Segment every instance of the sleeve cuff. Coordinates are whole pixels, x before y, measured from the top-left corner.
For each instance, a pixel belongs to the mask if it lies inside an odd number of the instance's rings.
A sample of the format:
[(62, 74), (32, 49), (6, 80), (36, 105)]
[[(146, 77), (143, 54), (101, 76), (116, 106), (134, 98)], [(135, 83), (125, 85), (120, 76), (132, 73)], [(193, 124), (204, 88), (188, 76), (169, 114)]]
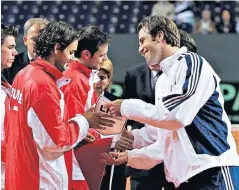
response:
[(87, 134), (89, 128), (89, 124), (85, 117), (80, 114), (76, 114), (76, 116), (68, 121), (74, 121), (78, 124), (79, 130), (79, 135), (77, 140), (71, 147), (73, 148), (88, 135)]
[(127, 166), (129, 166), (138, 169), (148, 170), (152, 168), (156, 165), (163, 162), (162, 152), (161, 152), (159, 147), (157, 143), (155, 144), (153, 144), (147, 148), (146, 147), (142, 149), (134, 149), (130, 151), (127, 151), (128, 158), (127, 162)]
[(141, 169), (140, 164), (137, 162), (141, 162), (139, 161), (138, 160), (138, 154), (140, 151), (140, 149), (134, 149), (132, 150), (127, 150), (128, 159), (127, 162), (127, 166), (133, 167), (133, 168), (137, 169)]
[(134, 150), (127, 150), (128, 160), (127, 159), (127, 164), (126, 165), (131, 167), (132, 166), (132, 162), (135, 160), (131, 158), (133, 158)]
[(120, 111), (122, 116), (126, 116), (127, 110), (127, 100), (123, 100), (121, 104)]
[(139, 132), (140, 134), (140, 130), (139, 129), (135, 129), (131, 131), (133, 135), (134, 139), (133, 143), (132, 148), (137, 148), (135, 149), (140, 148), (141, 148), (141, 139), (140, 141), (141, 138)]

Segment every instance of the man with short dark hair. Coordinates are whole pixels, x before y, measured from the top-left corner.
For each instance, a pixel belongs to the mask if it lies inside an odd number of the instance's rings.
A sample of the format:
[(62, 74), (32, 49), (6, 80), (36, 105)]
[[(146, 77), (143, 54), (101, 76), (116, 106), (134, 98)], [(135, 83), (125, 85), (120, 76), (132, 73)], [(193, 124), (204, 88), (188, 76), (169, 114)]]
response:
[[(162, 73), (160, 67), (156, 67), (150, 68), (147, 64), (143, 63), (127, 70), (125, 77), (125, 81), (124, 96), (125, 99), (133, 98), (137, 98), (149, 103), (155, 104), (154, 90), (154, 86), (156, 83), (155, 78), (158, 72)], [(126, 175), (132, 177), (130, 178), (131, 184), (131, 190), (135, 190), (144, 189), (148, 187), (153, 190), (154, 189), (156, 190), (161, 188), (164, 186), (165, 189), (169, 188), (169, 185), (166, 180), (165, 177), (163, 164), (160, 164), (149, 170), (141, 170), (129, 167), (126, 168)], [(197, 47), (191, 35), (186, 32), (182, 30), (179, 30), (180, 36), (180, 45), (187, 47), (188, 51), (194, 52)], [(133, 147), (128, 143), (131, 141), (124, 139), (128, 137), (126, 132), (124, 132), (121, 139), (117, 142), (117, 148), (121, 150), (130, 149)], [(146, 125), (138, 122), (133, 121), (129, 121), (128, 124), (132, 126), (133, 129), (140, 129)], [(172, 186), (170, 189), (174, 189)], [(128, 145), (128, 147), (124, 146)]]
[[(147, 17), (138, 24), (139, 51), (150, 65), (159, 65), (162, 69), (163, 73), (158, 79), (156, 84), (155, 105), (147, 103), (137, 99), (117, 100), (105, 106), (110, 108), (110, 113), (116, 116), (120, 115), (132, 120), (147, 124), (149, 127), (145, 129), (144, 134), (137, 130), (133, 135), (134, 147), (139, 149), (134, 149), (125, 153), (112, 153), (112, 157), (104, 154), (106, 162), (116, 164), (127, 162), (129, 166), (142, 169), (148, 169), (162, 162), (164, 163), (166, 178), (168, 181), (173, 183), (175, 187), (181, 190), (196, 189), (239, 189), (239, 157), (236, 151), (236, 145), (231, 132), (231, 124), (223, 106), (223, 97), (221, 93), (219, 84), (220, 79), (205, 59), (195, 53), (188, 52), (185, 47), (179, 48), (168, 39), (168, 35), (178, 36), (178, 32), (175, 24), (167, 18), (158, 15)], [(168, 24), (169, 31), (165, 30)]]
[(11, 129), (7, 135), (7, 145), (6, 186), (6, 190), (19, 190), (56, 189), (71, 189), (72, 163), (72, 158), (67, 156), (64, 152), (72, 152), (72, 150), (79, 142), (85, 138), (89, 127), (98, 128), (100, 127), (98, 123), (101, 117), (108, 117), (108, 114), (103, 113), (97, 118), (93, 117), (90, 111), (82, 115), (78, 114), (68, 120), (64, 120), (64, 113), (68, 112), (64, 102), (64, 95), (60, 88), (66, 85), (70, 82), (69, 78), (64, 77), (60, 71), (63, 71), (64, 64), (69, 61), (73, 57), (78, 45), (78, 33), (72, 26), (62, 21), (57, 22), (55, 21), (48, 24), (39, 34), (35, 42), (35, 46), (37, 58), (33, 60), (30, 64), (18, 73), (13, 83), (12, 90), (12, 97), (10, 100), (10, 109), (9, 128)]
[(46, 25), (47, 24), (49, 23), (48, 20), (40, 18), (31, 18), (25, 22), (24, 27), (24, 32), (23, 41), (26, 46), (27, 50), (23, 52), (18, 54), (15, 59), (12, 67), (4, 71), (4, 75), (6, 76), (7, 81), (11, 84), (12, 84), (15, 77), (18, 72), (29, 64), (31, 60), (35, 57), (34, 48), (34, 43), (35, 45), (34, 39), (37, 37), (39, 30), (43, 29)]
[(11, 25), (1, 24), (1, 71), (3, 70), (11, 67), (14, 61), (15, 57), (18, 53), (16, 50), (16, 38), (18, 34), (18, 30), (13, 26)]
[[(75, 111), (82, 113), (93, 105), (95, 104), (95, 98), (93, 84), (98, 78), (97, 74), (101, 64), (104, 60), (108, 59), (107, 54), (108, 50), (108, 46), (110, 42), (110, 38), (100, 27), (94, 26), (88, 26), (83, 28), (79, 34), (78, 46), (75, 52), (75, 58), (68, 63), (68, 68), (63, 74), (67, 77), (73, 79), (71, 83), (62, 89), (65, 95), (65, 101), (70, 105), (71, 109), (68, 110), (69, 118), (77, 112)], [(70, 92), (74, 86), (74, 93)], [(72, 103), (78, 100), (76, 104)]]
[[(95, 104), (97, 100), (93, 84), (98, 81), (98, 71), (102, 62), (107, 59), (108, 46), (110, 42), (110, 38), (100, 27), (96, 26), (87, 26), (80, 30), (77, 49), (75, 52), (75, 58), (68, 63), (67, 70), (63, 73), (65, 77), (70, 78), (72, 81), (61, 89), (64, 94), (64, 99), (68, 110), (65, 115), (65, 119), (68, 120), (76, 114), (81, 114), (91, 107)], [(74, 155), (73, 156), (73, 189), (82, 189), (87, 190), (88, 186), (83, 175)], [(99, 138), (99, 134), (93, 130), (89, 130), (89, 136), (92, 135), (96, 138)], [(99, 124), (100, 125), (104, 124), (102, 119)]]
[[(8, 112), (9, 103), (9, 99), (11, 95), (11, 86), (6, 80), (2, 73), (1, 75), (1, 100), (0, 98), (1, 106), (1, 188), (4, 189), (5, 174), (6, 154), (6, 147), (5, 134), (7, 134), (7, 123), (9, 115)], [(1, 71), (12, 66), (13, 60), (14, 62), (15, 57), (18, 53), (16, 50), (16, 38), (18, 34), (18, 30), (13, 26), (8, 26), (4, 24), (1, 24)]]

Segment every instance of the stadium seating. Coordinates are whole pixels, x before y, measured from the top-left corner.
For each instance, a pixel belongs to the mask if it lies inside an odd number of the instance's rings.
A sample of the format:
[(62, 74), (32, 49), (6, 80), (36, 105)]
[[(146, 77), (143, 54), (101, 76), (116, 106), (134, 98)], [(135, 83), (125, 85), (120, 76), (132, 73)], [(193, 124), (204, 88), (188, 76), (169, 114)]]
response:
[[(2, 1), (1, 20), (6, 23), (17, 25), (23, 33), (23, 26), (26, 20), (33, 17), (44, 17), (50, 20), (64, 20), (70, 23), (77, 28), (90, 24), (98, 24), (110, 33), (136, 33), (136, 27), (139, 21), (146, 16), (150, 15), (152, 7), (156, 1)], [(239, 2), (233, 1), (193, 1), (194, 5), (192, 9), (195, 15), (195, 18), (200, 18), (202, 9), (210, 9), (212, 13), (212, 18), (217, 24), (221, 19), (221, 12), (225, 9), (229, 10), (233, 19), (236, 21), (239, 19)]]

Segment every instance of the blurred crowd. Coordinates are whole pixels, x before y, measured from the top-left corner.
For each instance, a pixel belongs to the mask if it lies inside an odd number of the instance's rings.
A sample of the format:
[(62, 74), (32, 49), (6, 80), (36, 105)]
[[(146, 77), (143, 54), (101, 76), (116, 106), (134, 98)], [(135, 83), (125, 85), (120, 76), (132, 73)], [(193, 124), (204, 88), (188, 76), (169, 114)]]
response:
[[(231, 2), (233, 1), (225, 2), (221, 2), (217, 1), (213, 2), (207, 1), (209, 2), (178, 1), (174, 2), (168, 1), (158, 1), (153, 5), (151, 13), (153, 15), (159, 14), (167, 17), (174, 20), (178, 27), (179, 28), (184, 30), (190, 33), (205, 34), (220, 33), (239, 33), (239, 28), (238, 9), (237, 2)], [(200, 6), (200, 12), (197, 11)]]
[(185, 30), (190, 33), (208, 34), (209, 33), (239, 33), (239, 1), (120, 1), (63, 1), (59, 0), (55, 1), (18, 1), (2, 1), (1, 16), (2, 22), (12, 24), (21, 29), (20, 32), (24, 32), (22, 27), (27, 20), (31, 18), (45, 18), (50, 21), (61, 20), (71, 23), (74, 27), (79, 29), (90, 24), (97, 25), (104, 29), (107, 33), (136, 33), (137, 23), (147, 16), (158, 14), (168, 17), (176, 22), (178, 28)]

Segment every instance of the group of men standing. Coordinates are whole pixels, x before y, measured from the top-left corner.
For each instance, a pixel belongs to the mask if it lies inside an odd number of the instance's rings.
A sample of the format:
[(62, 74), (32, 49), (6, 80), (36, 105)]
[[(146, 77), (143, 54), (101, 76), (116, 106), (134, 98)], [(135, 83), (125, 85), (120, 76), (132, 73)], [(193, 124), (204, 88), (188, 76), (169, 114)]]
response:
[[(98, 81), (97, 72), (100, 68), (100, 64), (107, 59), (108, 46), (110, 42), (110, 37), (97, 26), (88, 26), (78, 31), (65, 22), (49, 22), (35, 19), (36, 23), (26, 23), (24, 27), (24, 42), (29, 49), (17, 59), (25, 59), (24, 64), (13, 64), (12, 69), (6, 70), (7, 81), (3, 76), (1, 95), (4, 99), (4, 118), (2, 124), (2, 161), (5, 168), (5, 188), (10, 190), (19, 189), (72, 189), (87, 190), (88, 186), (74, 155), (73, 149), (81, 140), (88, 140), (87, 137), (100, 138), (95, 129), (103, 129), (111, 126), (115, 123), (110, 119), (115, 116), (122, 116), (141, 123), (141, 129), (135, 129), (131, 132), (124, 131), (116, 147), (123, 150), (130, 149), (123, 153), (103, 154), (103, 160), (108, 164), (120, 164), (125, 163), (134, 168), (148, 170), (154, 167), (152, 171), (130, 171), (132, 190), (151, 189), (203, 189), (239, 189), (239, 158), (236, 152), (236, 146), (230, 130), (231, 125), (223, 107), (223, 100), (219, 87), (219, 78), (204, 58), (195, 53), (195, 43), (189, 43), (191, 39), (183, 43), (184, 34), (180, 33), (173, 21), (162, 16), (157, 15), (144, 18), (138, 25), (139, 45), (139, 53), (144, 56), (147, 64), (141, 65), (128, 71), (125, 78), (125, 91), (124, 98), (139, 98), (126, 100), (116, 100), (109, 104), (110, 114), (93, 112), (92, 107), (96, 102), (93, 84)], [(1, 30), (2, 69), (9, 68), (17, 54), (15, 41), (16, 35), (16, 29), (3, 26)], [(133, 126), (139, 126), (133, 122)]]
[[(80, 33), (67, 23), (61, 21), (47, 23), (43, 29), (39, 30), (37, 35), (29, 39), (34, 41), (33, 58), (31, 58), (30, 51), (26, 52), (30, 61), (22, 70), (14, 68), (19, 71), (15, 77), (11, 87), (7, 82), (10, 96), (5, 103), (5, 121), (2, 125), (2, 130), (6, 133), (2, 139), (2, 146), (4, 146), (4, 160), (6, 168), (5, 175), (5, 189), (88, 189), (87, 184), (76, 160), (72, 150), (82, 140), (90, 140), (89, 136), (94, 138), (98, 138), (95, 128), (103, 129), (112, 126), (113, 122), (110, 115), (105, 113), (94, 113), (92, 107), (96, 103), (96, 98), (94, 94), (93, 83), (98, 81), (97, 72), (102, 61), (107, 59), (108, 45), (110, 41), (109, 36), (98, 27), (91, 26), (83, 28)], [(11, 59), (11, 63), (7, 65), (2, 61), (2, 69), (10, 67), (17, 53), (15, 49), (16, 46), (15, 41), (16, 36), (7, 33), (13, 40), (13, 47), (11, 47), (14, 51), (9, 59)], [(2, 48), (8, 39), (2, 35)], [(63, 73), (65, 64), (68, 64), (68, 70)], [(8, 30), (2, 27), (2, 34)], [(79, 41), (82, 46), (77, 46)], [(7, 74), (12, 72), (8, 70)], [(35, 27), (34, 23), (31, 27)]]

